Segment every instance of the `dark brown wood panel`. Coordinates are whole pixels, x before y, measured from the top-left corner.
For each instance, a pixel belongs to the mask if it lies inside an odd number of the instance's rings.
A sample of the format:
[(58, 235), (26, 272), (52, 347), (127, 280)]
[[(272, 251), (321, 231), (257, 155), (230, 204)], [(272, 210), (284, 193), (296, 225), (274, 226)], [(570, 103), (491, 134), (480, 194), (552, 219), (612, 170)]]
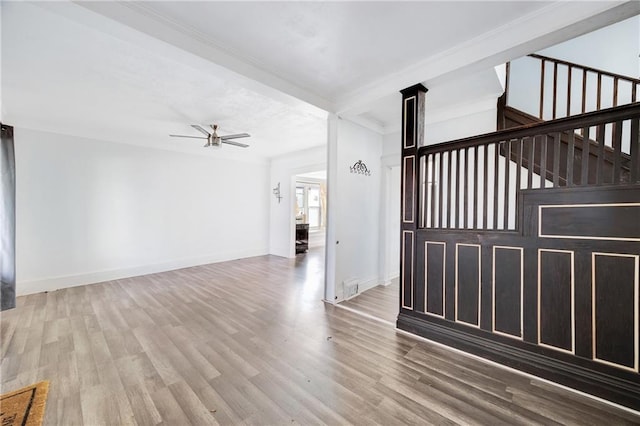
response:
[(480, 310), (479, 306), (480, 294), (480, 246), (459, 244), (456, 249), (457, 253), (456, 288), (456, 320), (473, 325), (479, 325)]
[(608, 253), (593, 253), (593, 268), (594, 272), (593, 287), (594, 358), (600, 360), (633, 369), (637, 371), (637, 325), (638, 285), (637, 278), (638, 256), (620, 255)]
[(416, 173), (415, 166), (416, 161), (415, 156), (404, 157), (404, 167), (403, 186), (404, 190), (403, 205), (403, 221), (412, 223), (415, 220), (414, 215), (416, 195), (415, 192), (415, 177)]
[(606, 205), (585, 205), (550, 207), (541, 205), (541, 217), (540, 236), (559, 236), (567, 238), (580, 238), (589, 237), (611, 239), (616, 238), (640, 240), (640, 203), (614, 203)]
[[(420, 164), (428, 164), (424, 158), (417, 156), (418, 148), (424, 144), (424, 108), (426, 88), (420, 84), (401, 90), (403, 101), (402, 120), (403, 118), (402, 145), (401, 191), (402, 195), (401, 214), (401, 232), (400, 289), (399, 306), (401, 310), (423, 309), (424, 287), (421, 282), (419, 289), (415, 287), (416, 277), (423, 274), (424, 268), (423, 256), (418, 255), (418, 247), (415, 239), (420, 220), (425, 220), (420, 216), (425, 214), (423, 195), (420, 194), (422, 186), (418, 184), (418, 178), (426, 175), (425, 170), (418, 170)], [(422, 201), (422, 206), (418, 208), (418, 201)]]
[(539, 343), (551, 346), (560, 349), (573, 352), (573, 264), (572, 253), (567, 251), (557, 251), (539, 250), (539, 258), (538, 297)]
[(444, 316), (444, 305), (445, 261), (446, 244), (437, 242), (425, 242), (425, 285), (426, 289), (425, 294), (425, 312), (440, 316)]
[(404, 149), (415, 147), (416, 143), (415, 138), (415, 115), (416, 97), (410, 97), (404, 100), (405, 105), (404, 118)]
[(494, 301), (493, 305), (494, 317), (493, 329), (498, 332), (504, 333), (516, 337), (522, 337), (522, 311), (523, 269), (523, 249), (512, 247), (494, 247), (493, 272), (493, 281)]
[(411, 231), (403, 231), (402, 238), (403, 238), (402, 245), (402, 259), (404, 263), (402, 271), (402, 280), (401, 284), (402, 294), (402, 300), (401, 300), (403, 307), (412, 309), (413, 307), (414, 257), (413, 259), (414, 247), (414, 233)]

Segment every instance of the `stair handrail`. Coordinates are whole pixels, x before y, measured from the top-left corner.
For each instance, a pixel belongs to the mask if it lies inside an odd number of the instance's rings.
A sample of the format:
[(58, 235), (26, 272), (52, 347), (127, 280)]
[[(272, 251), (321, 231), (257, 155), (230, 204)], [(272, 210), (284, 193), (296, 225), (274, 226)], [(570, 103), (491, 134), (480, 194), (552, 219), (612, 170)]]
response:
[[(560, 187), (640, 184), (640, 102), (636, 102), (549, 121), (538, 122), (485, 134), (432, 145), (421, 146), (417, 153), (418, 172), (413, 176), (419, 176), (420, 187), (417, 195), (419, 228), (446, 228), (467, 230), (518, 231), (521, 219), (517, 194), (522, 190), (541, 190)], [(608, 126), (612, 130), (609, 142), (605, 130)], [(594, 140), (589, 136), (595, 132)]]
[[(561, 65), (567, 67), (566, 110), (566, 116), (571, 116), (571, 102), (572, 78), (573, 70), (582, 71), (582, 83), (581, 112), (586, 114), (586, 103), (587, 79), (588, 73), (595, 73), (597, 78), (596, 110), (601, 110), (602, 92), (602, 81), (604, 77), (613, 80), (612, 107), (618, 106), (619, 81), (625, 82), (630, 84), (631, 88), (631, 103), (635, 103), (638, 99), (638, 87), (640, 84), (640, 79), (564, 60), (538, 54), (529, 54), (528, 57), (540, 60), (540, 93), (538, 118), (544, 119), (545, 79), (545, 66), (546, 62), (553, 64), (553, 88), (552, 119), (557, 119), (558, 79), (558, 66)], [(510, 64), (507, 64), (507, 76), (506, 93), (509, 89), (510, 69)]]
[(588, 66), (579, 64), (572, 62), (551, 57), (538, 54), (529, 54), (527, 56), (551, 62), (556, 62), (556, 63), (576, 68), (584, 69), (589, 72), (599, 73), (613, 78), (617, 78), (620, 80), (626, 80), (633, 83), (640, 84), (640, 78), (629, 77), (625, 75), (619, 74)]
[(636, 102), (630, 104), (594, 111), (572, 116), (560, 118), (552, 121), (545, 121), (497, 131), (436, 144), (423, 146), (419, 148), (419, 157), (431, 153), (450, 150), (453, 147), (460, 149), (482, 145), (488, 143), (498, 142), (530, 136), (553, 133), (565, 130), (571, 128), (579, 128), (595, 126), (603, 123), (632, 118), (640, 117), (640, 102)]

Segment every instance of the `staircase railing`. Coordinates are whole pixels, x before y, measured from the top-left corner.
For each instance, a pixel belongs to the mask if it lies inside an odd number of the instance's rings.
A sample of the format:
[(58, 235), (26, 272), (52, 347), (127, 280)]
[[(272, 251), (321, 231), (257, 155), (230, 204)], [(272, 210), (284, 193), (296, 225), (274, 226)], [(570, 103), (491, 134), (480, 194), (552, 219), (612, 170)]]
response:
[[(539, 101), (538, 118), (547, 120), (589, 112), (634, 102), (638, 101), (638, 92), (640, 85), (640, 79), (627, 76), (538, 54), (531, 54), (527, 56), (539, 61)], [(509, 67), (507, 67), (507, 81), (509, 81)]]
[[(418, 152), (419, 166), (419, 228), (434, 228), (486, 230), (517, 230), (519, 221), (517, 195), (520, 190), (570, 186), (615, 185), (640, 182), (640, 102), (546, 122), (538, 123), (493, 133), (420, 148)], [(605, 138), (605, 129), (610, 130), (610, 139)]]
[[(398, 328), (595, 395), (640, 410), (640, 312), (639, 307), (640, 230), (640, 101), (554, 120), (533, 123), (493, 133), (424, 147), (426, 89), (420, 84), (403, 90), (401, 148), (402, 203), (400, 237), (400, 284)], [(612, 134), (609, 144), (604, 135)]]

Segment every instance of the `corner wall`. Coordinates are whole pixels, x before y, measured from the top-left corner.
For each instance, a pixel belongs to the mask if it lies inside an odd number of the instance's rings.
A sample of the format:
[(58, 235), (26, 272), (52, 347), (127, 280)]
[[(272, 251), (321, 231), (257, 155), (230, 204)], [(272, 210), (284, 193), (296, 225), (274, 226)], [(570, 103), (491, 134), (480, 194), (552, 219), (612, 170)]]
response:
[(16, 134), (17, 212), (17, 291), (19, 295), (239, 258), (267, 254), (269, 237), (268, 198), (272, 196), (267, 185), (269, 173), (267, 162), (248, 163), (209, 156), (192, 155), (18, 128)]
[[(345, 297), (343, 281), (354, 279), (359, 282), (359, 293), (382, 282), (379, 273), (379, 249), (381, 174), (382, 135), (374, 132), (345, 119), (337, 119), (337, 136), (334, 147), (330, 138), (330, 150), (335, 149), (334, 161), (329, 165), (329, 225), (327, 245), (329, 250), (335, 250), (335, 301), (342, 301)], [(350, 167), (360, 159), (371, 172), (370, 176), (350, 172)], [(328, 274), (332, 265), (328, 265)], [(328, 264), (331, 257), (327, 256)]]

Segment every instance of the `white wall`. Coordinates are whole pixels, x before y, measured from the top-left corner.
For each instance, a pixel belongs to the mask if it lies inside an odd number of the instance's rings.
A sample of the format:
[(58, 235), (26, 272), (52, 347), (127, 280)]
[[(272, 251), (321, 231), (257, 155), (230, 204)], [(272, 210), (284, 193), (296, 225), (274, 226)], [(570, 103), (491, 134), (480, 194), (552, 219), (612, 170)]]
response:
[(380, 276), (384, 284), (389, 284), (391, 280), (399, 275), (400, 220), (401, 192), (400, 172), (401, 157), (400, 159), (401, 135), (399, 131), (383, 135), (381, 166), (382, 173), (381, 180), (380, 221)]
[[(382, 135), (374, 132), (345, 119), (337, 119), (337, 139), (335, 159), (329, 166), (329, 227), (335, 226), (333, 233), (330, 228), (327, 234), (333, 238), (328, 240), (329, 250), (335, 249), (335, 295), (339, 302), (344, 296), (343, 281), (355, 278), (360, 284), (360, 292), (381, 283), (383, 278), (379, 276), (379, 249), (380, 211)], [(349, 168), (361, 159), (371, 172), (370, 176), (352, 173)]]
[(431, 123), (427, 114), (425, 129), (425, 145), (431, 145), (492, 132), (496, 131), (497, 114), (496, 105), (497, 101), (497, 97), (486, 104), (484, 109), (465, 115), (450, 118), (446, 120)]
[(209, 156), (193, 155), (15, 128), (17, 187), (17, 293), (24, 294), (89, 283), (268, 253), (270, 189), (267, 185), (269, 173), (267, 162), (249, 163), (216, 158), (215, 153)]
[(382, 187), (380, 211), (380, 276), (383, 283), (388, 284), (399, 275), (400, 235), (401, 231), (400, 224), (401, 188), (401, 169), (400, 165), (391, 165), (387, 162), (389, 157), (383, 157), (382, 165), (383, 175), (381, 183)]
[(326, 170), (327, 166), (327, 149), (325, 145), (273, 158), (270, 164), (270, 193), (280, 182), (282, 200), (279, 202), (271, 192), (270, 197), (270, 221), (269, 228), (270, 232), (269, 253), (275, 255), (286, 257), (295, 257), (295, 178), (296, 174)]
[(395, 162), (394, 161), (394, 165), (400, 165), (401, 161), (401, 135), (400, 131), (399, 131), (383, 135), (382, 157), (393, 158)]
[(639, 57), (640, 51), (640, 15), (625, 20), (545, 49), (538, 52), (542, 55), (553, 57), (636, 78), (640, 77), (640, 61)]

